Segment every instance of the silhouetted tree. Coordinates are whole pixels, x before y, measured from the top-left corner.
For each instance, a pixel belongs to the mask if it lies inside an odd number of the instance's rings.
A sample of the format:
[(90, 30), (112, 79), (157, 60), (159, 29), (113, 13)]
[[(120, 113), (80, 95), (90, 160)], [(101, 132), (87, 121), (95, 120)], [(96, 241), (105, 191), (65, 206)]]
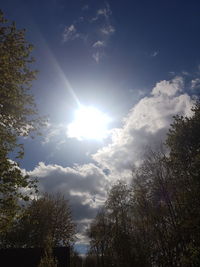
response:
[(46, 194), (37, 200), (33, 200), (29, 206), (25, 209), (22, 215), (15, 223), (12, 229), (8, 234), (4, 242), (4, 246), (11, 247), (45, 247), (47, 243), (50, 239), (53, 247), (65, 245), (68, 246), (73, 240), (75, 233), (75, 224), (74, 224), (71, 216), (71, 212), (68, 201), (60, 194), (54, 195)]
[(96, 266), (106, 266), (104, 267), (113, 266), (121, 267), (138, 266), (148, 266), (143, 264), (145, 263), (144, 251), (140, 241), (139, 231), (136, 231), (134, 223), (135, 223), (134, 219), (132, 193), (131, 187), (129, 187), (123, 182), (119, 182), (113, 186), (109, 193), (108, 198), (103, 209), (98, 213), (96, 217), (92, 223), (88, 232), (88, 235), (90, 239), (90, 244), (89, 259), (93, 259), (94, 255), (96, 259)]
[(179, 207), (178, 214), (180, 221), (181, 234), (185, 247), (184, 253), (182, 259), (185, 265), (182, 266), (199, 266), (200, 262), (200, 185), (200, 134), (199, 136), (200, 128), (200, 102), (197, 102), (193, 109), (192, 108), (193, 113), (191, 117), (186, 117), (176, 116), (172, 125), (169, 131), (166, 143), (170, 149), (169, 163), (173, 171), (173, 176), (174, 188), (176, 189), (177, 201), (177, 207)]
[(74, 248), (72, 245), (70, 248), (70, 267), (82, 267), (84, 266), (83, 263), (84, 260), (83, 259), (79, 254)]
[(176, 116), (167, 135), (166, 144), (168, 151), (167, 153), (149, 151), (139, 168), (134, 171), (132, 184), (129, 186), (121, 182), (113, 186), (109, 194), (102, 213), (98, 214), (92, 223), (89, 231), (90, 243), (90, 255), (97, 258), (94, 266), (115, 266), (120, 267), (124, 266), (165, 267), (173, 266), (194, 267), (200, 266), (200, 157), (200, 104), (198, 101), (196, 105), (193, 109), (193, 114), (189, 117)]
[(51, 237), (50, 237), (46, 239), (45, 247), (44, 248), (44, 255), (41, 259), (39, 264), (38, 267), (57, 267), (57, 260), (53, 255), (53, 251), (52, 246), (53, 246)]

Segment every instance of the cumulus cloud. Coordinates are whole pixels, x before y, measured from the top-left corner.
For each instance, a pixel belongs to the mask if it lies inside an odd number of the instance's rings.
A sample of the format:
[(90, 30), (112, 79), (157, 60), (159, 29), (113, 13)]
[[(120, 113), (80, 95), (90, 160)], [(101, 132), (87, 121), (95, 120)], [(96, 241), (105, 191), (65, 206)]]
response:
[(177, 77), (170, 81), (162, 81), (156, 84), (156, 85), (152, 90), (150, 96), (142, 98), (130, 111), (128, 115), (124, 120), (123, 128), (114, 129), (112, 133), (112, 142), (98, 151), (93, 155), (93, 159), (99, 163), (104, 168), (108, 168), (113, 173), (115, 177), (121, 175), (121, 177), (126, 176), (129, 171), (135, 166), (139, 165), (147, 147), (150, 146), (155, 149), (164, 141), (166, 134), (175, 114), (190, 115), (191, 113), (192, 101), (191, 97), (183, 92), (184, 83), (182, 77)]
[[(191, 111), (190, 110), (193, 102), (190, 96), (184, 92), (184, 81), (182, 77), (176, 77), (169, 81), (164, 80), (157, 83), (148, 96), (143, 96), (141, 100), (133, 107), (123, 121), (123, 125), (121, 128), (113, 129), (111, 132), (111, 142), (106, 146), (105, 146), (92, 155), (93, 160), (104, 169), (108, 169), (112, 173), (114, 173), (116, 178), (126, 175), (126, 171), (130, 171), (133, 166), (138, 165), (143, 157), (145, 149), (149, 146), (155, 148), (161, 144), (164, 140), (167, 132), (175, 114), (189, 115)], [(47, 137), (47, 141), (51, 138), (55, 138), (54, 136), (58, 128), (52, 130)], [(101, 55), (97, 51), (94, 55), (95, 59), (98, 63)]]
[(112, 130), (111, 138), (111, 142), (97, 151), (96, 153), (92, 155), (93, 163), (81, 165), (76, 165), (72, 167), (64, 167), (56, 165), (41, 163), (32, 171), (28, 174), (34, 177), (38, 177), (40, 186), (43, 191), (52, 192), (61, 191), (70, 201), (75, 219), (78, 223), (79, 235), (79, 244), (87, 242), (84, 232), (90, 221), (95, 215), (98, 209), (103, 203), (106, 197), (106, 193), (113, 182), (120, 178), (130, 180), (131, 176), (131, 170), (140, 164), (145, 153), (146, 147), (151, 147), (156, 150), (164, 140), (171, 123), (174, 115), (179, 114), (185, 116), (190, 116), (193, 103), (192, 98), (184, 92), (185, 85), (182, 77), (176, 77), (169, 81), (164, 80), (157, 83), (148, 96), (143, 96), (141, 100), (129, 111), (128, 115), (124, 118), (122, 128), (117, 128)]
[[(48, 192), (55, 193), (59, 192), (66, 196), (66, 198), (70, 200), (70, 205), (72, 209), (73, 218), (78, 225), (79, 235), (82, 235), (83, 228), (87, 226), (90, 219), (96, 215), (98, 209), (103, 203), (105, 199), (106, 193), (106, 189), (108, 185), (108, 181), (105, 174), (102, 169), (92, 163), (83, 165), (80, 166), (76, 165), (72, 167), (63, 167), (59, 165), (55, 164), (49, 164), (47, 165), (41, 161), (33, 170), (28, 173), (31, 177), (37, 177), (39, 183), (39, 187), (41, 192)], [(79, 242), (83, 242), (83, 240), (79, 240)]]
[(172, 80), (173, 81), (168, 81), (164, 80), (160, 82), (159, 81), (153, 89), (151, 93), (152, 95), (156, 97), (156, 96), (163, 95), (172, 96), (172, 97), (176, 95), (177, 93), (182, 91), (184, 83), (182, 77), (177, 77)]
[[(102, 199), (105, 195), (105, 188), (107, 185), (107, 180), (105, 175), (102, 169), (93, 164), (77, 165), (70, 167), (63, 167), (59, 165), (55, 164), (49, 164), (47, 165), (41, 161), (33, 170), (28, 173), (31, 177), (37, 177), (39, 181), (40, 189), (46, 192), (61, 192), (69, 198), (76, 207), (75, 209), (75, 218), (79, 218), (83, 208), (86, 210), (89, 209), (91, 210), (96, 208), (102, 203)], [(95, 194), (95, 199), (93, 198)], [(86, 212), (84, 212), (85, 217)]]

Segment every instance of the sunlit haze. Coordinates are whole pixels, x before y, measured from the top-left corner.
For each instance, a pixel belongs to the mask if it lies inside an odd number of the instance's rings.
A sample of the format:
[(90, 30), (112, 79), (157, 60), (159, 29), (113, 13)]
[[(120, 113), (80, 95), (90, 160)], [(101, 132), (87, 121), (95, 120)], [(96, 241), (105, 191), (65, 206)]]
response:
[(67, 133), (68, 137), (72, 137), (76, 138), (80, 140), (86, 139), (90, 139), (101, 140), (107, 136), (108, 132), (108, 125), (111, 120), (111, 118), (110, 117), (94, 107), (90, 106), (82, 106), (77, 110), (75, 112), (75, 117), (73, 122), (68, 125)]

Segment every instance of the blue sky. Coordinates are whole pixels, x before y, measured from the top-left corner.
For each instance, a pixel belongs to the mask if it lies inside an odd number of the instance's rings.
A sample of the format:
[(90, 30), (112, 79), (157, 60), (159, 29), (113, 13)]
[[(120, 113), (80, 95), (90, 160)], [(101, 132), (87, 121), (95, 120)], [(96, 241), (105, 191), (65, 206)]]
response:
[[(105, 199), (107, 191), (112, 183), (118, 179), (130, 180), (131, 169), (140, 164), (143, 155), (147, 146), (158, 147), (164, 139), (174, 114), (191, 115), (190, 110), (195, 96), (199, 95), (200, 83), (200, 32), (200, 1), (179, 1), (175, 0), (163, 1), (147, 1), (115, 0), (111, 1), (79, 0), (68, 1), (64, 0), (26, 0), (2, 0), (1, 8), (8, 19), (16, 21), (18, 28), (26, 28), (28, 41), (35, 46), (33, 54), (36, 60), (35, 66), (39, 71), (38, 78), (33, 84), (32, 91), (41, 114), (48, 115), (49, 123), (42, 136), (33, 140), (25, 139), (25, 157), (21, 163), (21, 167), (27, 170), (29, 174), (39, 178), (41, 190), (53, 192), (62, 191), (71, 201), (74, 217), (78, 225), (78, 245), (85, 248), (87, 242), (84, 233), (90, 222)], [(100, 140), (84, 139), (80, 140), (67, 134), (67, 127), (73, 120), (74, 113), (78, 107), (78, 103), (87, 106), (93, 106), (113, 119), (108, 126), (109, 136), (105, 139)]]

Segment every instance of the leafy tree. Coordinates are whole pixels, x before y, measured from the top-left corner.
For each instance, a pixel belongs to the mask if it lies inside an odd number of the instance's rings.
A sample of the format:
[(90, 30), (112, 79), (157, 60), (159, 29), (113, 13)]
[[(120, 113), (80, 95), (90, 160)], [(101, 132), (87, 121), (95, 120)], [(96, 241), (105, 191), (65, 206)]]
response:
[[(15, 162), (7, 159), (1, 159), (0, 170), (0, 199), (0, 236), (5, 234), (4, 233), (11, 227), (13, 220), (17, 215), (20, 209), (19, 204), (19, 200), (24, 201), (28, 201), (31, 193), (37, 191), (36, 184), (34, 180), (30, 180), (27, 175), (22, 174), (22, 172)], [(22, 187), (26, 189), (27, 193), (21, 191)]]
[(36, 77), (36, 71), (32, 70), (29, 64), (34, 62), (34, 59), (30, 56), (33, 46), (28, 43), (25, 38), (25, 30), (18, 30), (16, 27), (14, 22), (10, 23), (5, 19), (2, 11), (0, 11), (0, 96), (0, 233), (6, 230), (9, 226), (16, 213), (16, 208), (19, 208), (18, 199), (28, 200), (28, 197), (23, 196), (21, 189), (29, 187), (33, 185), (26, 175), (21, 172), (16, 163), (9, 160), (9, 153), (17, 149), (17, 158), (23, 157), (23, 145), (18, 142), (19, 137), (30, 135), (31, 133), (38, 132), (39, 127), (42, 125), (42, 120), (38, 117), (38, 113), (34, 101), (32, 94), (30, 93), (31, 83)]
[(59, 194), (55, 195), (46, 194), (37, 200), (33, 200), (29, 206), (25, 209), (22, 216), (15, 222), (15, 226), (13, 228), (8, 234), (5, 240), (3, 245), (9, 247), (45, 247), (50, 239), (53, 247), (65, 245), (70, 245), (70, 242), (72, 242), (75, 234), (75, 226), (72, 220), (70, 207), (67, 200), (63, 196)]
[(5, 155), (17, 147), (22, 148), (17, 142), (19, 136), (26, 136), (38, 129), (39, 122), (37, 115), (37, 110), (34, 101), (34, 99), (30, 92), (31, 83), (36, 77), (36, 72), (30, 68), (29, 64), (34, 62), (34, 60), (30, 55), (33, 48), (25, 39), (25, 30), (18, 30), (15, 25), (15, 23), (8, 23), (1, 11), (0, 14), (0, 59), (1, 63), (0, 68), (0, 117), (1, 121), (0, 126), (0, 134), (1, 156)]

